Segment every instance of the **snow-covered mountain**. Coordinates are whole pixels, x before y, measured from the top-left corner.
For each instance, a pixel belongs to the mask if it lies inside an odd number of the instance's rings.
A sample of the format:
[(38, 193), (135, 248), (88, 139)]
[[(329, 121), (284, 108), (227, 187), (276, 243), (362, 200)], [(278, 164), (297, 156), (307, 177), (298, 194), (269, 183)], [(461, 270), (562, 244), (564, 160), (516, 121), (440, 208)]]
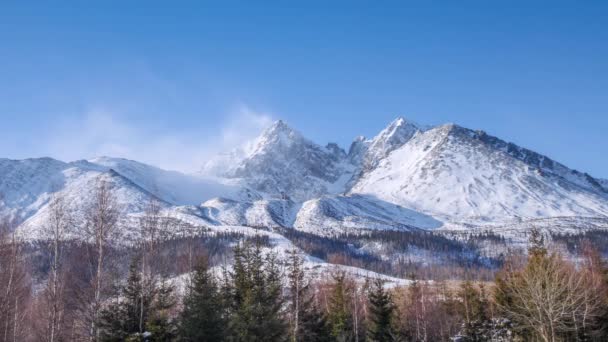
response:
[[(348, 160), (346, 153), (334, 143), (322, 147), (305, 138), (298, 132), (292, 129), (283, 122), (279, 120), (261, 134), (254, 142), (248, 153), (244, 154), (237, 151), (227, 154), (236, 158), (226, 158), (226, 154), (222, 155), (220, 159), (211, 161), (202, 170), (214, 170), (218, 176), (239, 181), (268, 196), (299, 201), (303, 201), (330, 193), (337, 193), (344, 192), (346, 182), (352, 175), (354, 168)], [(227, 161), (231, 163), (222, 167), (219, 161)]]
[(151, 166), (126, 159), (102, 157), (88, 161), (84, 160), (67, 163), (48, 158), (18, 160), (0, 159), (0, 214), (14, 217), (26, 235), (37, 236), (43, 223), (47, 221), (48, 203), (54, 195), (61, 196), (72, 211), (77, 225), (83, 223), (83, 211), (90, 204), (95, 190), (100, 181), (105, 181), (113, 191), (122, 212), (126, 215), (136, 214), (142, 211), (152, 198), (156, 198), (166, 208), (177, 208), (182, 205), (198, 205), (203, 201), (220, 196), (237, 200), (247, 200), (251, 197), (260, 197), (248, 188), (172, 171), (167, 171)]
[(73, 208), (84, 208), (90, 200), (97, 180), (104, 178), (114, 189), (126, 215), (138, 215), (151, 197), (159, 198), (168, 214), (210, 226), (287, 227), (322, 235), (373, 229), (411, 230), (416, 229), (460, 230), (474, 228), (526, 229), (540, 222), (551, 222), (555, 226), (608, 227), (608, 182), (571, 169), (542, 155), (491, 136), (481, 131), (475, 131), (451, 124), (432, 127), (423, 127), (399, 117), (373, 138), (356, 137), (347, 152), (335, 144), (318, 145), (281, 121), (277, 121), (256, 139), (237, 149), (209, 161), (199, 174), (191, 175), (161, 169), (131, 160), (103, 157), (86, 161), (64, 162), (48, 158), (19, 160), (0, 159), (0, 213), (9, 213), (20, 218), (24, 234), (34, 234), (45, 219), (48, 202), (54, 192), (62, 194)]
[(447, 221), (453, 220), (478, 222), (527, 218), (541, 218), (567, 216), (606, 217), (608, 213), (608, 193), (597, 180), (588, 175), (568, 168), (544, 156), (491, 136), (484, 133), (449, 124), (418, 132), (406, 143), (381, 160), (373, 170), (363, 175), (350, 190), (350, 194), (366, 194), (432, 215)]

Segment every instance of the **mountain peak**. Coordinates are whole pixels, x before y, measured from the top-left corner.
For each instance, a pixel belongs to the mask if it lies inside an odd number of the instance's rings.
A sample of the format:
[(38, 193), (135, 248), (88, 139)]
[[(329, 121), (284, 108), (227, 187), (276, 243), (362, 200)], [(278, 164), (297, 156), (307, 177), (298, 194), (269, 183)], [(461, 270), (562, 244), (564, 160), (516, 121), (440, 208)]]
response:
[(293, 129), (282, 120), (277, 120), (270, 126), (264, 131), (262, 135), (266, 136), (271, 135), (282, 134), (280, 133), (286, 134), (290, 134), (295, 133), (295, 130)]
[(415, 127), (419, 129), (424, 130), (425, 126), (421, 125), (415, 121), (413, 120), (408, 119), (402, 116), (399, 116), (393, 120), (385, 129), (402, 127), (407, 126)]
[(290, 127), (282, 120), (277, 120), (258, 137), (254, 145), (253, 154), (260, 153), (272, 147), (270, 146), (288, 146), (297, 141), (304, 142), (308, 142), (301, 134)]
[(406, 123), (406, 119), (401, 116), (398, 116), (397, 118), (393, 120), (389, 126), (400, 126)]
[(399, 117), (394, 120), (375, 137), (371, 141), (364, 160), (363, 168), (370, 168), (376, 165), (379, 160), (385, 157), (392, 151), (400, 147), (412, 138), (417, 132), (421, 131), (420, 125), (407, 120), (402, 117)]

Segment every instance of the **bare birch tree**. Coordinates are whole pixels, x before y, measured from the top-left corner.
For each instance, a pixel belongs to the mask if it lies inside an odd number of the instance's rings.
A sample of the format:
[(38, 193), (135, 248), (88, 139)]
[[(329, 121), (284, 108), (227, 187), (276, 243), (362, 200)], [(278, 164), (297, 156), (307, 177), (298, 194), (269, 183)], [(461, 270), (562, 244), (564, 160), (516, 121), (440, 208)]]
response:
[(146, 306), (145, 299), (150, 296), (145, 295), (151, 292), (155, 285), (155, 271), (152, 264), (152, 260), (156, 251), (158, 245), (162, 240), (162, 235), (165, 222), (167, 218), (161, 216), (161, 205), (158, 199), (151, 197), (146, 207), (144, 214), (140, 219), (139, 230), (140, 235), (141, 265), (141, 278), (142, 284), (140, 296), (139, 330), (140, 334), (144, 332), (145, 316), (145, 308)]
[(44, 293), (44, 297), (46, 313), (45, 320), (45, 326), (41, 337), (48, 342), (55, 342), (61, 338), (64, 321), (64, 313), (65, 309), (64, 292), (65, 285), (62, 264), (62, 247), (67, 234), (73, 223), (71, 215), (64, 198), (60, 195), (55, 195), (51, 200), (49, 204), (49, 213), (48, 220), (43, 228), (45, 234), (49, 241), (50, 257), (50, 270), (48, 279)]
[(93, 267), (94, 269), (91, 283), (92, 291), (92, 297), (89, 301), (87, 310), (88, 316), (89, 336), (90, 340), (96, 340), (98, 337), (98, 330), (99, 316), (103, 298), (102, 297), (105, 285), (106, 287), (104, 268), (107, 256), (106, 249), (114, 236), (118, 227), (121, 212), (114, 194), (110, 186), (105, 180), (99, 179), (94, 194), (92, 202), (85, 211), (85, 221), (84, 232), (89, 243), (92, 244), (95, 259)]
[(24, 330), (24, 324), (29, 290), (21, 248), (23, 248), (17, 237), (15, 231), (16, 224), (14, 219), (3, 217), (0, 223), (0, 319), (1, 329), (0, 341), (9, 342), (15, 342), (23, 340), (27, 334)]

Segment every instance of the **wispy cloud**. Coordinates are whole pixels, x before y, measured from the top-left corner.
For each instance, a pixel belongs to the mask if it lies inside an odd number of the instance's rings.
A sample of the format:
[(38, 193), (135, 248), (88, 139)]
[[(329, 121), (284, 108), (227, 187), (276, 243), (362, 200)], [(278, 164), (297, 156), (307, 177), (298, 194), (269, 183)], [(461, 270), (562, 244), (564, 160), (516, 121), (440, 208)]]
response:
[(92, 158), (98, 156), (107, 156), (127, 158), (147, 163), (167, 169), (191, 172), (200, 169), (205, 162), (214, 155), (243, 145), (254, 138), (266, 127), (273, 123), (272, 115), (254, 110), (244, 105), (240, 105), (226, 114), (219, 128), (213, 131), (192, 129), (185, 132), (179, 132), (159, 129), (153, 125), (144, 125), (129, 121), (121, 114), (105, 108), (93, 108), (78, 119), (64, 120), (51, 130), (47, 138), (46, 151), (50, 156), (67, 161)]

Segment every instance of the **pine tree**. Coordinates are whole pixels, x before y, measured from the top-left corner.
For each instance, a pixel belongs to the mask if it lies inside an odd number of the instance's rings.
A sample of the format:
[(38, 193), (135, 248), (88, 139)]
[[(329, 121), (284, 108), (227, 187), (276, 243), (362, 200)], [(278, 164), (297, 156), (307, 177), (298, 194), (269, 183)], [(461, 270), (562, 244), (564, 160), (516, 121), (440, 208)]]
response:
[(330, 337), (327, 322), (323, 314), (318, 308), (314, 306), (314, 297), (311, 292), (310, 287), (310, 283), (305, 280), (301, 257), (298, 255), (296, 250), (290, 251), (289, 262), (289, 272), (288, 276), (289, 282), (289, 291), (290, 331), (290, 340), (296, 342), (315, 342), (328, 341)]
[(346, 276), (344, 273), (340, 273), (333, 276), (334, 282), (329, 304), (329, 322), (331, 329), (331, 337), (337, 341), (347, 341), (351, 340), (353, 333), (352, 318), (350, 313), (350, 309), (349, 301), (351, 289), (349, 287), (346, 280)]
[(100, 317), (99, 329), (100, 333), (100, 340), (105, 341), (123, 341), (132, 336), (140, 334), (139, 326), (142, 298), (141, 294), (144, 293), (144, 318), (146, 319), (150, 308), (146, 305), (151, 302), (152, 294), (142, 290), (146, 287), (144, 287), (138, 267), (139, 266), (137, 258), (134, 258), (130, 265), (127, 283), (122, 287), (120, 297), (118, 300), (102, 310)]
[(380, 342), (394, 341), (393, 327), (392, 322), (394, 309), (394, 305), (392, 301), (391, 296), (384, 288), (384, 282), (380, 279), (376, 279), (373, 284), (373, 287), (368, 295), (370, 315), (369, 319), (367, 335), (369, 341)]
[(201, 259), (196, 265), (191, 285), (189, 287), (183, 300), (183, 310), (180, 316), (179, 336), (182, 341), (223, 341), (226, 336), (225, 327), (226, 323), (222, 314), (221, 301), (217, 283), (213, 276), (209, 272), (206, 260)]
[(458, 296), (460, 304), (460, 316), (464, 318), (461, 334), (461, 340), (474, 342), (479, 341), (485, 341), (489, 335), (489, 330), (492, 325), (487, 313), (487, 308), (488, 304), (485, 295), (484, 288), (480, 284), (480, 290), (476, 289), (470, 280), (463, 281), (458, 292)]
[(176, 302), (174, 294), (174, 287), (164, 279), (162, 279), (160, 284), (155, 291), (155, 298), (151, 305), (149, 316), (146, 323), (146, 332), (148, 336), (145, 341), (156, 342), (169, 341), (174, 339), (177, 334), (175, 322), (171, 320), (169, 310), (175, 306)]
[[(159, 286), (151, 280), (148, 285), (142, 281), (138, 257), (132, 259), (129, 269), (127, 283), (121, 287), (119, 298), (101, 311), (99, 329), (101, 341), (167, 341), (175, 335), (175, 330), (169, 316), (169, 310), (176, 304), (173, 295), (173, 286), (163, 281)], [(140, 331), (140, 320), (143, 316), (146, 331)]]
[(274, 254), (263, 256), (260, 243), (258, 241), (255, 245), (248, 243), (236, 247), (234, 251), (234, 269), (230, 275), (231, 281), (227, 288), (222, 290), (226, 297), (226, 303), (230, 309), (230, 318), (229, 323), (231, 340), (242, 341), (283, 341), (287, 335), (286, 325), (283, 316), (283, 302), (281, 276)]
[(544, 237), (538, 229), (534, 228), (530, 231), (529, 244), (528, 253), (531, 258), (538, 258), (543, 257), (547, 255), (547, 251), (544, 240)]

